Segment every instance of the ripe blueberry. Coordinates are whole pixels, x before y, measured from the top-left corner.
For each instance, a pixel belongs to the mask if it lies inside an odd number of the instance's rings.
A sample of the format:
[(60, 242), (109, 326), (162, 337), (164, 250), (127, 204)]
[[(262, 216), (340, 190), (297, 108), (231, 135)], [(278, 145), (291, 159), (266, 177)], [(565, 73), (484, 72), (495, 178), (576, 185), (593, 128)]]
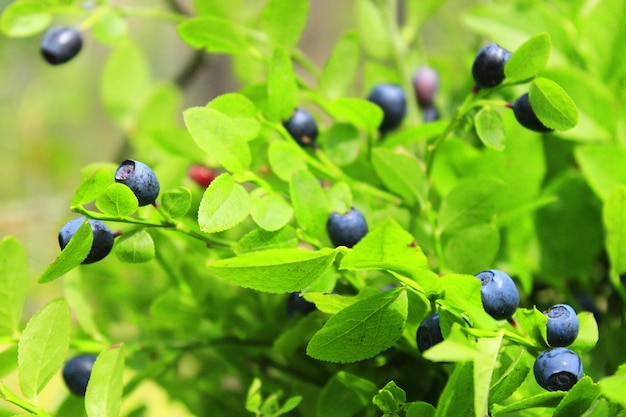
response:
[(315, 147), (315, 143), (318, 133), (317, 123), (311, 114), (302, 108), (296, 108), (289, 119), (282, 124), (288, 132), (296, 141), (296, 142), (302, 146), (308, 146)]
[(292, 292), (287, 300), (287, 313), (290, 318), (297, 312), (301, 313), (302, 315), (306, 315), (316, 310), (315, 304), (308, 301), (302, 297), (300, 292)]
[(579, 321), (575, 311), (572, 307), (566, 304), (558, 304), (551, 307), (543, 313), (548, 317), (547, 328), (547, 340), (549, 345), (553, 347), (563, 347), (572, 344), (578, 335), (579, 327)]
[(376, 84), (368, 95), (368, 100), (377, 105), (383, 110), (383, 119), (379, 127), (379, 131), (383, 132), (394, 129), (400, 125), (406, 113), (406, 96), (404, 91), (400, 86), (392, 84)]
[(159, 182), (155, 174), (150, 167), (141, 162), (133, 160), (124, 160), (117, 169), (115, 175), (115, 181), (123, 184), (129, 187), (133, 192), (137, 198), (140, 206), (144, 206), (155, 202), (160, 190)]
[(421, 353), (433, 346), (443, 341), (443, 337), (441, 331), (439, 313), (435, 312), (426, 317), (422, 322), (419, 327), (416, 334), (417, 346)]
[(563, 347), (555, 347), (541, 353), (536, 359), (534, 366), (534, 373), (536, 381), (540, 386), (549, 391), (568, 391), (583, 377), (583, 366), (580, 358), (575, 352)]
[(82, 354), (72, 358), (65, 363), (62, 372), (63, 378), (69, 390), (74, 394), (78, 396), (85, 396), (86, 390), (97, 355), (89, 354)]
[(44, 59), (50, 64), (55, 65), (62, 64), (71, 60), (79, 53), (82, 47), (82, 34), (78, 29), (71, 27), (61, 27), (57, 26), (49, 29), (44, 35), (40, 44), (40, 52)]
[(420, 108), (426, 108), (433, 105), (433, 99), (439, 87), (439, 76), (436, 70), (429, 67), (420, 67), (415, 73), (413, 77), (413, 86), (418, 103)]
[(216, 170), (201, 164), (192, 164), (188, 170), (188, 174), (189, 178), (202, 187), (207, 188), (215, 178), (217, 175)]
[(347, 213), (341, 214), (334, 212), (330, 214), (326, 225), (328, 234), (332, 243), (335, 247), (340, 246), (352, 247), (368, 233), (368, 227), (365, 219), (362, 213), (357, 209), (353, 207)]
[[(88, 219), (93, 235), (93, 242), (89, 253), (82, 264), (87, 264), (96, 262), (102, 259), (108, 255), (113, 247), (114, 239), (114, 235), (106, 225), (100, 221), (92, 219)], [(65, 248), (74, 234), (83, 223), (83, 216), (69, 221), (61, 229), (58, 235), (58, 239), (61, 250)]]
[(502, 271), (493, 269), (476, 273), (476, 277), (480, 279), (481, 283), (481, 297), (484, 309), (490, 315), (496, 319), (500, 320), (512, 317), (519, 305), (520, 299), (518, 290), (514, 282), (509, 275)]
[(493, 87), (501, 83), (505, 77), (504, 68), (512, 53), (495, 43), (490, 43), (479, 50), (472, 65), (472, 74), (477, 86), (488, 88)]
[(514, 102), (511, 107), (517, 120), (520, 124), (528, 129), (539, 132), (549, 132), (553, 130), (544, 125), (537, 117), (531, 105), (528, 94), (529, 93), (525, 93)]

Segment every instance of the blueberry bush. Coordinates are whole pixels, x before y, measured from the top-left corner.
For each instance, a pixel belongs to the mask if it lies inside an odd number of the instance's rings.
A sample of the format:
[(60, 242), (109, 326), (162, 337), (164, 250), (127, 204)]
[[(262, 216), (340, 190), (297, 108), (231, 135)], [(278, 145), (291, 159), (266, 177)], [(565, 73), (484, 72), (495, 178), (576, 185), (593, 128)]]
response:
[[(41, 53), (25, 47), (52, 71), (66, 71), (98, 47), (106, 58), (96, 76), (102, 108), (125, 140), (124, 154), (116, 160), (98, 160), (73, 173), (75, 192), (61, 197), (65, 214), (58, 222), (60, 250), (42, 271), (29, 269), (31, 254), (18, 239), (2, 232), (0, 253), (0, 416), (24, 417), (257, 416), (345, 417), (626, 416), (625, 288), (626, 260), (626, 123), (619, 104), (626, 102), (626, 61), (621, 57), (626, 38), (626, 0), (477, 1), (460, 13), (439, 14), (460, 2), (439, 0), (357, 0), (343, 5), (350, 19), (319, 65), (299, 46), (317, 2), (306, 0), (200, 0), (142, 5), (66, 0), (20, 0), (4, 5), (0, 19), (3, 45), (37, 38)], [(181, 78), (157, 81), (141, 39), (155, 33), (129, 30), (131, 20), (157, 21), (194, 53)], [(201, 105), (182, 106), (194, 68), (214, 56), (226, 56), (239, 88), (204, 99)], [(63, 294), (34, 309), (33, 296), (59, 283)], [(102, 144), (92, 140), (90, 152), (98, 157)], [(62, 98), (64, 85), (47, 86)]]

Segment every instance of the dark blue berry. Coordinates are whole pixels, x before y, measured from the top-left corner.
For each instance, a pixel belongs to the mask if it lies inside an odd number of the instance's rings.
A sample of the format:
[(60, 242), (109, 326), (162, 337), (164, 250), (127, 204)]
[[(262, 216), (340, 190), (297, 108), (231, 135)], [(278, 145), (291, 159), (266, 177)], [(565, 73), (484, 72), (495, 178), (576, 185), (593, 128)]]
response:
[(479, 50), (472, 65), (472, 75), (478, 87), (490, 88), (499, 85), (505, 77), (504, 68), (512, 53), (495, 43), (490, 43)]
[[(93, 242), (89, 253), (86, 258), (82, 263), (87, 264), (99, 261), (109, 254), (114, 244), (114, 235), (106, 225), (100, 221), (92, 219), (88, 219), (93, 235)], [(61, 250), (65, 248), (71, 239), (84, 221), (83, 216), (69, 221), (61, 229), (58, 235), (58, 239)]]
[(422, 322), (419, 327), (416, 334), (417, 346), (421, 353), (433, 346), (443, 341), (443, 337), (441, 331), (439, 313), (435, 312), (426, 317)]
[(78, 29), (71, 27), (51, 27), (44, 35), (40, 44), (40, 52), (44, 59), (50, 64), (55, 65), (62, 64), (71, 60), (79, 53), (82, 47), (82, 34)]
[(368, 231), (367, 223), (362, 213), (357, 209), (353, 207), (347, 213), (341, 214), (334, 212), (330, 214), (326, 225), (328, 234), (332, 243), (335, 247), (340, 246), (352, 247), (366, 235)]
[(512, 317), (519, 305), (520, 299), (519, 292), (514, 282), (509, 275), (502, 271), (493, 269), (476, 273), (476, 277), (480, 279), (481, 283), (481, 297), (484, 309), (490, 315), (496, 319), (500, 320)]
[(553, 130), (544, 125), (537, 117), (531, 105), (528, 94), (526, 93), (521, 96), (513, 103), (512, 107), (515, 117), (520, 124), (528, 129), (539, 132), (549, 132)]
[(383, 119), (379, 127), (379, 131), (383, 132), (394, 129), (400, 125), (406, 113), (406, 96), (404, 91), (400, 86), (392, 84), (378, 84), (369, 92), (368, 100), (377, 105), (383, 110)]
[(439, 120), (440, 116), (438, 110), (434, 104), (431, 104), (423, 109), (423, 118), (422, 118), (425, 123), (434, 121)]
[(310, 113), (301, 108), (296, 108), (289, 119), (282, 124), (288, 132), (296, 141), (296, 142), (302, 146), (308, 146), (315, 147), (315, 142), (318, 135), (318, 129), (316, 121)]
[(562, 347), (567, 346), (573, 343), (577, 336), (579, 331), (579, 321), (575, 311), (572, 307), (566, 304), (558, 304), (551, 307), (543, 313), (548, 317), (547, 328), (547, 340), (549, 345), (553, 347)]
[(297, 312), (303, 315), (306, 315), (316, 310), (315, 304), (308, 301), (302, 297), (300, 292), (292, 292), (287, 300), (287, 313), (290, 318)]
[(534, 373), (536, 381), (540, 386), (549, 391), (568, 391), (583, 377), (583, 366), (580, 358), (575, 352), (563, 347), (556, 347), (543, 352), (537, 357), (534, 366)]
[(155, 202), (160, 190), (159, 182), (155, 174), (150, 167), (141, 162), (133, 160), (124, 160), (117, 169), (115, 175), (115, 181), (123, 184), (129, 187), (133, 192), (137, 198), (140, 206), (152, 204)]
[(86, 390), (97, 355), (89, 354), (82, 354), (72, 358), (65, 363), (62, 372), (63, 378), (69, 390), (74, 394), (78, 396), (85, 396)]
[(435, 69), (428, 67), (420, 67), (415, 73), (413, 77), (413, 86), (419, 107), (423, 109), (432, 106), (433, 104), (434, 97), (439, 87), (439, 75)]

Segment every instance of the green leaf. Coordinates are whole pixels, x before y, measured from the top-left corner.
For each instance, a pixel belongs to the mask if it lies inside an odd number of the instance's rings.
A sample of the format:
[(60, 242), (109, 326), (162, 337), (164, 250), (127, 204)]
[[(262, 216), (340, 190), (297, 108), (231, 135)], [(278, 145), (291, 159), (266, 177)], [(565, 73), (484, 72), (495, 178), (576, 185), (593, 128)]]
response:
[(18, 366), (18, 344), (13, 344), (11, 345), (7, 345), (5, 349), (0, 354), (0, 377), (4, 377), (15, 370)]
[(251, 204), (250, 211), (250, 215), (254, 222), (262, 228), (269, 231), (275, 231), (280, 229), (290, 222), (293, 215), (293, 209), (285, 200), (282, 195), (274, 192), (269, 194), (263, 188), (259, 188), (250, 193)]
[(248, 215), (250, 211), (250, 198), (245, 188), (235, 182), (231, 175), (224, 173), (215, 178), (204, 192), (198, 212), (198, 223), (202, 231), (208, 233), (214, 233), (229, 229), (242, 222)]
[(435, 417), (436, 409), (430, 403), (424, 402), (413, 402), (406, 404), (406, 417)]
[(373, 397), (372, 401), (379, 409), (385, 413), (394, 413), (400, 411), (406, 401), (406, 392), (396, 385), (395, 381), (390, 381)]
[(476, 132), (479, 137), (485, 146), (498, 150), (504, 150), (505, 146), (504, 144), (506, 137), (503, 121), (499, 113), (490, 107), (484, 107), (476, 114), (474, 120)]
[(299, 291), (317, 280), (332, 264), (338, 252), (328, 248), (324, 248), (317, 251), (312, 251), (297, 249), (273, 249), (247, 253), (237, 257), (224, 259), (209, 264), (208, 268), (210, 272), (220, 278), (245, 288), (250, 288), (269, 293), (283, 293)]
[(348, 306), (330, 318), (323, 328), (314, 335), (307, 347), (307, 354), (315, 359), (338, 363), (354, 362), (370, 358), (392, 346), (402, 335), (407, 317), (407, 296), (404, 289), (396, 289), (379, 293)]
[(161, 207), (173, 218), (180, 218), (186, 214), (191, 209), (192, 198), (191, 191), (185, 187), (180, 186), (174, 189), (163, 192), (161, 199)]
[(496, 370), (496, 376), (492, 378), (489, 396), (490, 404), (500, 403), (509, 399), (512, 395), (523, 383), (531, 370), (530, 357), (529, 353), (524, 349), (520, 349), (516, 356), (510, 359), (507, 354), (514, 349), (508, 349), (504, 355), (500, 355), (499, 359), (502, 364), (500, 371)]
[(497, 404), (492, 408), (492, 417), (498, 417), (512, 412), (534, 408), (549, 408), (556, 407), (562, 399), (566, 393), (565, 391), (557, 391), (555, 392), (547, 392), (535, 395), (512, 403), (505, 406), (501, 406)]
[(122, 399), (124, 360), (123, 345), (113, 345), (107, 350), (99, 354), (93, 367), (87, 387), (85, 398), (85, 408), (89, 417), (118, 417), (120, 412)]
[(400, 195), (405, 200), (407, 204), (412, 206), (418, 203), (423, 207), (426, 201), (426, 195), (428, 187), (425, 171), (415, 157), (407, 153), (399, 153), (382, 147), (380, 148), (375, 148), (372, 153), (372, 163), (377, 174), (387, 189)]
[(347, 96), (351, 85), (354, 83), (359, 65), (360, 59), (360, 52), (359, 37), (356, 31), (351, 30), (343, 34), (336, 42), (324, 66), (319, 83), (319, 89), (323, 96), (329, 99), (333, 99)]
[(622, 407), (626, 407), (626, 396), (624, 396), (624, 387), (626, 383), (626, 374), (621, 374), (604, 377), (600, 380), (598, 384), (601, 390), (602, 394), (611, 401), (621, 405)]
[(60, 277), (81, 264), (86, 258), (90, 252), (93, 241), (93, 233), (90, 225), (86, 220), (79, 228), (66, 246), (61, 252), (55, 261), (47, 267), (38, 280), (39, 283), (44, 283), (52, 281)]
[(104, 337), (101, 335), (95, 320), (94, 307), (87, 296), (87, 292), (81, 281), (81, 277), (79, 273), (70, 273), (64, 278), (63, 285), (63, 289), (65, 297), (72, 312), (81, 329), (94, 340), (104, 340)]
[(439, 301), (448, 308), (466, 316), (470, 321), (473, 326), (487, 330), (498, 330), (498, 322), (485, 312), (482, 303), (480, 292), (481, 283), (479, 279), (472, 275), (467, 275), (449, 274), (441, 277), (441, 290), (445, 293), (445, 298)]
[(533, 78), (544, 68), (548, 61), (550, 55), (551, 45), (551, 40), (548, 33), (539, 33), (529, 39), (516, 50), (510, 57), (505, 66), (505, 78), (507, 84), (515, 84), (525, 82)]
[(554, 411), (553, 417), (559, 417), (582, 416), (587, 414), (585, 412), (589, 410), (600, 395), (601, 388), (596, 384), (594, 384), (591, 378), (587, 376), (585, 376), (574, 385), (567, 393)]
[(114, 173), (107, 169), (98, 169), (93, 172), (83, 180), (74, 195), (71, 201), (71, 206), (79, 205), (89, 203), (95, 199), (106, 190), (108, 186), (114, 184)]
[(261, 127), (257, 117), (257, 112), (256, 107), (252, 101), (242, 94), (232, 93), (227, 93), (219, 96), (210, 101), (207, 105), (207, 107), (218, 111), (230, 117), (240, 131), (241, 135), (247, 140), (251, 140), (257, 137)]
[(323, 190), (318, 180), (308, 171), (302, 170), (293, 174), (290, 183), (290, 194), (295, 216), (299, 226), (307, 233), (311, 236), (319, 239), (324, 242), (328, 241), (326, 230), (326, 224), (330, 212), (328, 202)]
[(0, 19), (0, 28), (3, 33), (10, 37), (27, 37), (38, 33), (44, 30), (50, 23), (52, 19), (52, 15), (48, 10), (45, 3), (41, 1), (17, 1), (8, 5), (4, 10)]
[(297, 247), (298, 241), (295, 230), (290, 226), (286, 226), (278, 231), (268, 231), (261, 229), (255, 229), (244, 236), (240, 239), (235, 248), (235, 252), (238, 256), (249, 252), (273, 249), (284, 249), (289, 248), (293, 249)]
[(576, 161), (580, 166), (587, 181), (596, 194), (605, 201), (617, 184), (626, 185), (626, 166), (623, 162), (626, 158), (626, 149), (620, 145), (616, 144), (604, 144), (602, 145), (595, 145), (577, 146), (574, 151)]
[(481, 354), (474, 360), (474, 402), (475, 406), (474, 413), (476, 417), (483, 417), (488, 414), (488, 402), (490, 391), (490, 387), (494, 370), (497, 365), (499, 365), (498, 358), (500, 350), (502, 346), (503, 334), (501, 330), (496, 337), (484, 337), (478, 338), (477, 347)]
[(606, 236), (606, 241), (605, 246), (608, 253), (612, 272), (613, 271), (615, 276), (626, 272), (626, 186), (620, 186), (614, 188), (603, 207), (603, 219)]
[(118, 12), (114, 10), (102, 10), (98, 18), (93, 27), (92, 32), (95, 38), (102, 43), (114, 45), (128, 38), (128, 27), (126, 19)]
[(495, 225), (487, 223), (479, 223), (460, 229), (456, 229), (449, 233), (444, 233), (442, 238), (445, 264), (447, 269), (459, 273), (474, 274), (485, 268), (486, 265), (492, 265), (495, 260), (500, 248), (500, 234), (498, 229)]
[(137, 198), (131, 189), (126, 185), (119, 183), (115, 183), (108, 186), (106, 190), (97, 197), (96, 202), (96, 207), (105, 214), (118, 217), (129, 216), (137, 211), (138, 207), (138, 202)]
[(529, 337), (537, 343), (539, 348), (548, 348), (546, 334), (547, 316), (535, 307), (531, 309), (518, 309), (515, 316), (519, 326), (522, 329), (527, 333)]
[(205, 107), (193, 107), (183, 112), (185, 124), (197, 145), (208, 155), (216, 160), (228, 170), (235, 173), (242, 173), (250, 167), (251, 159), (250, 149), (246, 139), (232, 118), (214, 109)]
[(361, 142), (360, 133), (353, 125), (345, 123), (335, 123), (320, 136), (318, 142), (324, 150), (329, 158), (339, 166), (345, 166), (355, 161), (359, 155), (361, 148)]
[(302, 295), (306, 300), (315, 304), (318, 310), (328, 314), (335, 314), (358, 301), (353, 297), (344, 296), (339, 294), (314, 292), (309, 292)]
[[(423, 357), (428, 360), (435, 362), (458, 362), (473, 361), (478, 358), (481, 354), (477, 347), (476, 341), (472, 339), (468, 338), (457, 323), (453, 323), (448, 334), (445, 333), (445, 329), (442, 325), (442, 331), (445, 339), (441, 342), (432, 346), (423, 353)], [(471, 393), (473, 398), (474, 392)]]
[(300, 154), (294, 149), (293, 145), (282, 141), (272, 141), (269, 146), (268, 155), (270, 165), (275, 174), (281, 179), (285, 181), (289, 181), (294, 173), (298, 171), (307, 169), (306, 163)]
[(435, 417), (467, 417), (473, 415), (474, 405), (473, 363), (469, 361), (459, 363), (455, 366), (454, 370), (449, 378), (439, 399), (436, 410)]
[(324, 417), (330, 416), (337, 417), (351, 417), (359, 414), (361, 410), (371, 403), (371, 398), (377, 393), (377, 386), (368, 380), (349, 373), (345, 371), (340, 371), (332, 377), (323, 389), (317, 401), (317, 417)]
[(404, 128), (398, 131), (390, 132), (380, 146), (390, 149), (394, 149), (399, 145), (409, 145), (439, 136), (443, 133), (448, 126), (449, 122), (445, 120), (440, 120), (438, 121), (434, 121)]
[(18, 240), (10, 235), (0, 240), (0, 336), (13, 336), (17, 332), (21, 318), (27, 291), (29, 285), (28, 266), (28, 262), (25, 250)]
[(104, 107), (116, 123), (125, 129), (130, 128), (134, 123), (135, 117), (150, 94), (153, 86), (148, 63), (140, 47), (131, 41), (118, 44), (109, 55), (105, 64), (100, 83), (100, 93)]
[(371, 0), (363, 0), (355, 3), (356, 8), (355, 13), (361, 39), (361, 45), (369, 56), (380, 59), (384, 59), (390, 57), (393, 51), (392, 38), (386, 19), (386, 12), (381, 4)]
[(288, 49), (296, 45), (306, 24), (309, 12), (309, 0), (300, 0), (296, 1), (288, 0), (268, 0), (260, 15), (260, 29), (266, 33), (272, 44), (281, 46)]
[(289, 53), (283, 48), (277, 47), (274, 52), (269, 65), (269, 69), (267, 85), (268, 113), (272, 120), (285, 121), (289, 119), (297, 105), (298, 99), (298, 87), (296, 82), (296, 78)]
[(117, 256), (121, 261), (131, 263), (139, 263), (146, 262), (154, 258), (155, 254), (155, 247), (154, 242), (150, 234), (145, 229), (141, 229), (128, 233), (126, 233), (119, 237), (115, 246), (115, 252)]
[(533, 110), (541, 122), (547, 127), (555, 130), (564, 131), (572, 128), (578, 124), (578, 112), (575, 104), (568, 94), (555, 82), (545, 78), (537, 77), (529, 87), (529, 99)]
[(178, 34), (182, 40), (193, 47), (198, 49), (202, 48), (212, 53), (239, 54), (247, 53), (249, 48), (248, 42), (242, 28), (236, 25), (233, 21), (222, 18), (211, 16), (204, 16), (186, 20), (177, 26)]
[[(326, 103), (326, 110), (337, 120), (344, 121), (370, 132), (376, 131), (383, 119), (383, 111), (379, 106), (365, 99), (343, 97), (332, 100)], [(370, 1), (366, 0), (363, 3)]]
[(69, 307), (64, 299), (56, 299), (47, 304), (30, 319), (20, 338), (18, 349), (18, 370), (20, 386), (22, 394), (29, 399), (35, 400), (38, 394), (62, 366), (69, 348), (71, 324)]
[(598, 325), (592, 312), (582, 312), (577, 315), (579, 320), (579, 332), (576, 339), (569, 348), (577, 352), (587, 352), (593, 349), (597, 343), (599, 338), (599, 332)]
[(246, 410), (256, 414), (259, 411), (262, 404), (262, 395), (261, 391), (262, 385), (262, 380), (258, 378), (254, 378), (247, 392), (245, 406)]

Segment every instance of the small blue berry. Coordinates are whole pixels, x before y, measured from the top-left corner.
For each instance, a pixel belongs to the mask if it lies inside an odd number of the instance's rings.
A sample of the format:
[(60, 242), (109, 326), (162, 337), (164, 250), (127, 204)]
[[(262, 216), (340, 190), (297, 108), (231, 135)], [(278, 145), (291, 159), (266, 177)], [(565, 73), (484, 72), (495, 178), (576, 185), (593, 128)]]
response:
[(299, 145), (305, 147), (305, 146), (316, 147), (316, 139), (318, 135), (318, 129), (316, 121), (310, 113), (301, 108), (296, 108), (289, 119), (282, 124), (288, 132), (296, 141)]
[(572, 307), (566, 304), (558, 304), (551, 307), (543, 313), (548, 317), (547, 328), (547, 340), (549, 345), (553, 347), (562, 347), (567, 346), (573, 343), (577, 336), (579, 331), (579, 321), (575, 311)]
[(340, 246), (352, 247), (366, 235), (368, 231), (368, 225), (362, 213), (357, 209), (353, 207), (347, 213), (341, 214), (334, 212), (330, 214), (327, 223), (327, 231), (330, 239), (335, 247)]
[(480, 279), (481, 283), (481, 298), (485, 311), (494, 318), (499, 320), (511, 318), (515, 312), (519, 305), (520, 299), (519, 292), (514, 282), (509, 275), (502, 271), (493, 269), (476, 273), (476, 277)]
[(517, 120), (520, 124), (528, 129), (539, 132), (551, 132), (552, 130), (544, 125), (537, 117), (531, 105), (529, 98), (528, 93), (525, 93), (514, 102), (511, 107)]
[(62, 375), (68, 389), (74, 394), (78, 396), (85, 396), (86, 390), (97, 355), (91, 354), (82, 354), (72, 358), (65, 363), (62, 371)]
[(303, 297), (302, 297), (300, 292), (292, 292), (287, 300), (287, 313), (289, 317), (293, 317), (293, 315), (297, 312), (301, 313), (302, 315), (306, 315), (316, 310), (316, 307), (314, 303), (308, 301)]
[(383, 110), (383, 119), (379, 127), (380, 132), (385, 132), (394, 129), (400, 125), (406, 113), (406, 96), (404, 90), (399, 85), (389, 84), (376, 84), (368, 95), (368, 100), (377, 105)]
[(563, 347), (555, 347), (541, 353), (536, 359), (534, 366), (534, 373), (536, 381), (540, 386), (549, 391), (568, 391), (583, 377), (583, 367), (581, 359), (575, 352)]
[(434, 312), (425, 318), (420, 325), (417, 331), (416, 336), (417, 346), (421, 353), (433, 346), (443, 341), (443, 338), (440, 325), (440, 318), (438, 312)]
[(74, 58), (80, 51), (82, 47), (82, 34), (78, 29), (71, 27), (60, 27), (56, 26), (49, 29), (44, 35), (40, 44), (40, 52), (43, 57), (49, 64), (54, 65), (62, 64), (67, 62)]
[[(114, 235), (106, 225), (100, 221), (92, 219), (88, 219), (93, 235), (93, 242), (89, 253), (82, 264), (88, 264), (96, 262), (107, 256), (110, 252), (114, 243)], [(61, 250), (65, 248), (71, 239), (84, 221), (84, 217), (80, 217), (71, 220), (64, 225), (59, 232), (58, 239)]]
[(512, 53), (495, 43), (490, 43), (479, 50), (472, 65), (472, 74), (477, 86), (480, 87), (490, 88), (500, 84), (505, 78), (504, 68)]
[(138, 199), (139, 206), (143, 206), (155, 203), (160, 190), (160, 184), (153, 170), (145, 164), (141, 162), (129, 159), (122, 162), (115, 172), (115, 181), (123, 184), (129, 187)]

